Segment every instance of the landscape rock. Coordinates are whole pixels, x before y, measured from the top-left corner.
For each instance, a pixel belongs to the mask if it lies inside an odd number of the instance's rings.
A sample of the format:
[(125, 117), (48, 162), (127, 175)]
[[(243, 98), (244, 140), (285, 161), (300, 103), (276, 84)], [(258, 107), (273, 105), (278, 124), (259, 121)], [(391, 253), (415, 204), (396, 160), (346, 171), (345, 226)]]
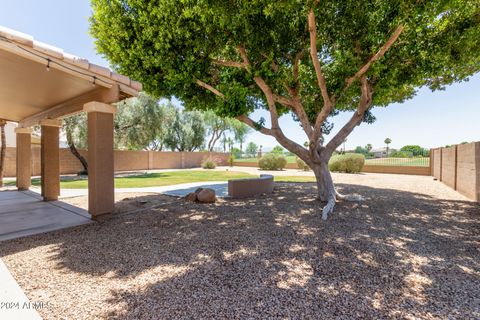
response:
[(197, 200), (197, 194), (196, 192), (192, 192), (190, 193), (185, 196), (185, 200), (193, 202), (196, 202)]
[(216, 201), (216, 197), (215, 190), (208, 188), (207, 188), (200, 190), (197, 194), (197, 199), (199, 202), (206, 203), (213, 203)]

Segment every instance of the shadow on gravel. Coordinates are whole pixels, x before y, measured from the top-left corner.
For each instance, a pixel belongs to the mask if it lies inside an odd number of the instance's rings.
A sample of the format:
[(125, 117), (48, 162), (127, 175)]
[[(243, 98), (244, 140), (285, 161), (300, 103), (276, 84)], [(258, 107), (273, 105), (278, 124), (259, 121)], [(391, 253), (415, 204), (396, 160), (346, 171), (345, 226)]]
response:
[[(313, 200), (314, 185), (310, 183), (279, 183), (273, 195), (243, 200), (224, 200), (212, 205), (192, 204), (179, 199), (168, 205), (143, 213), (118, 217), (96, 224), (0, 244), (3, 256), (38, 246), (53, 245), (51, 256), (58, 269), (51, 272), (76, 272), (98, 278), (99, 285), (109, 285), (110, 281), (124, 282), (127, 290), (113, 290), (109, 304), (121, 306), (118, 312), (94, 316), (128, 319), (157, 318), (336, 318), (402, 318), (406, 316), (421, 318), (479, 318), (480, 280), (480, 206), (474, 202), (438, 200), (425, 195), (389, 189), (379, 189), (356, 185), (338, 185), (343, 193), (359, 193), (368, 199), (360, 203), (340, 202), (327, 222), (321, 220), (321, 203)], [(151, 201), (154, 195), (134, 199), (143, 203)], [(141, 277), (146, 284), (139, 289), (134, 277)], [(82, 292), (71, 293), (80, 296), (78, 304), (82, 304)]]

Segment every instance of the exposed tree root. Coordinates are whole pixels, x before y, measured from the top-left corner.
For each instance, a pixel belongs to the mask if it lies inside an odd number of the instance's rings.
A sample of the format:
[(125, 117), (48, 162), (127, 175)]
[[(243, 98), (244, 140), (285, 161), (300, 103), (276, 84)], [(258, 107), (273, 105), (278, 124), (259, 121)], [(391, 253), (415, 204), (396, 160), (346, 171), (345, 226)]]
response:
[(340, 194), (336, 189), (335, 192), (336, 198), (337, 200), (352, 201), (354, 202), (359, 201), (363, 201), (365, 200), (361, 195), (355, 194), (344, 195)]
[(357, 194), (347, 195), (343, 195), (339, 193), (335, 188), (332, 193), (331, 192), (326, 205), (323, 209), (322, 212), (322, 220), (327, 220), (330, 213), (333, 213), (333, 210), (337, 201), (339, 200), (356, 202), (357, 201), (363, 201), (365, 200), (362, 196)]

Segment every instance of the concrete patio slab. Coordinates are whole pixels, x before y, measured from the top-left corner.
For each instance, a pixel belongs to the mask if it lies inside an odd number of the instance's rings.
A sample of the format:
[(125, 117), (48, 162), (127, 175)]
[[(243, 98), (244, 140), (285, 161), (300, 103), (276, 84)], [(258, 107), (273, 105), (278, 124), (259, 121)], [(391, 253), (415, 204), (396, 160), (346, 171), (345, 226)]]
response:
[(32, 192), (26, 191), (21, 192), (15, 191), (0, 191), (0, 241), (8, 240), (31, 235), (52, 231), (84, 224), (91, 223), (90, 216), (86, 211), (58, 201), (46, 202), (41, 201), (39, 195)]

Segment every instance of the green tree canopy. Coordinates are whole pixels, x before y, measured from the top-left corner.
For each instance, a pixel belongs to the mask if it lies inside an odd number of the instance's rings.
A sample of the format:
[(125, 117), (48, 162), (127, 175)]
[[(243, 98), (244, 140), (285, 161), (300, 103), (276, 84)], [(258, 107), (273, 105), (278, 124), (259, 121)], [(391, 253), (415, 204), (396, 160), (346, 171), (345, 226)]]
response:
[(258, 145), (253, 142), (249, 142), (246, 148), (246, 152), (249, 156), (253, 157), (256, 157), (259, 149)]
[(164, 105), (158, 103), (158, 101), (145, 93), (141, 93), (138, 97), (125, 100), (118, 104), (118, 111), (115, 117), (115, 141), (117, 147), (124, 148), (131, 150), (150, 150), (161, 151), (163, 148), (163, 140), (165, 133), (166, 123), (169, 122), (168, 114)]
[(169, 103), (167, 106), (170, 120), (166, 124), (165, 136), (163, 140), (166, 146), (173, 151), (186, 151), (190, 152), (201, 149), (204, 145), (206, 130), (203, 119), (203, 115), (197, 111), (192, 111), (180, 110)]
[(428, 150), (418, 145), (406, 145), (401, 148), (400, 151), (403, 151), (412, 153), (413, 156), (425, 156), (428, 154)]
[(239, 121), (236, 121), (232, 123), (232, 129), (234, 137), (234, 140), (240, 144), (240, 150), (243, 151), (243, 143), (245, 142), (246, 138), (251, 131), (251, 128), (249, 127), (245, 124)]

